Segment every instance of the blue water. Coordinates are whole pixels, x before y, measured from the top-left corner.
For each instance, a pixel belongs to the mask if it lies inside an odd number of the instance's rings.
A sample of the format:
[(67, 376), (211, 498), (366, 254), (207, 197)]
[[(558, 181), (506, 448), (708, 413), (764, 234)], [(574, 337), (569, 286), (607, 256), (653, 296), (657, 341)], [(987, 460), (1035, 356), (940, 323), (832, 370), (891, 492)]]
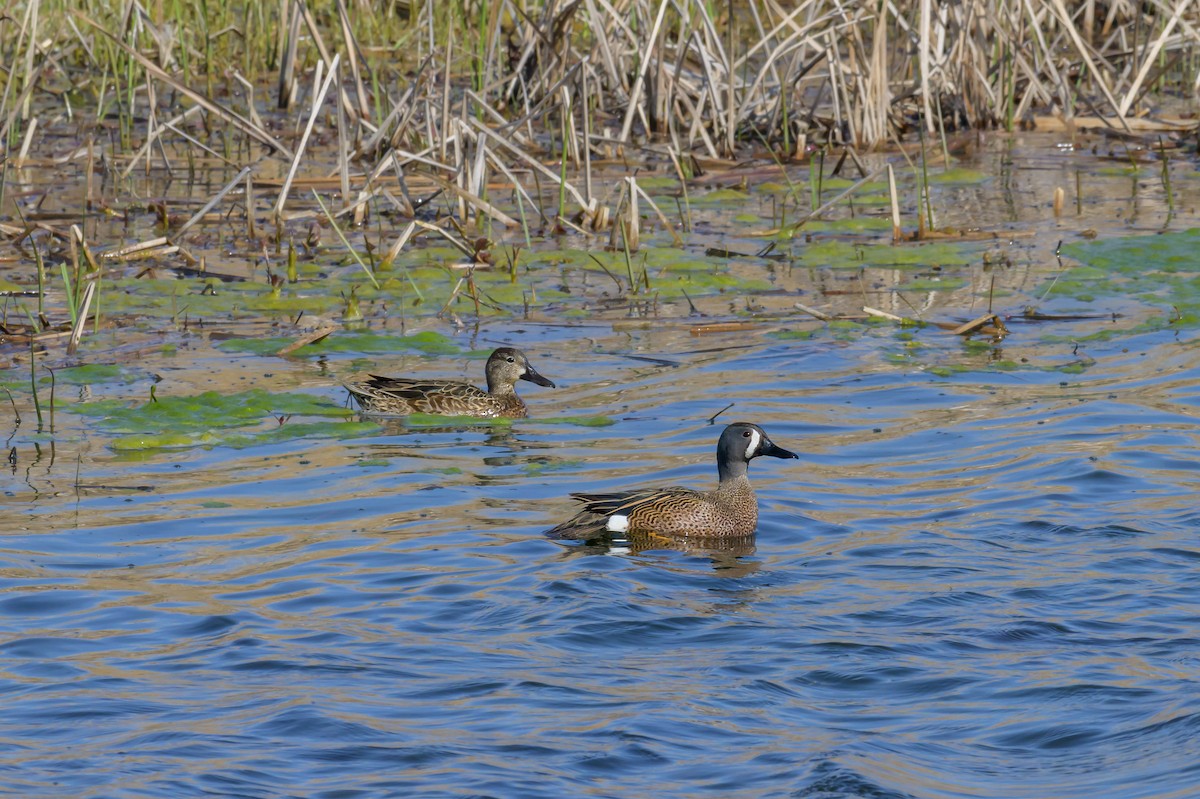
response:
[[(478, 378), (479, 360), (397, 353), (281, 358), (220, 350), (216, 335), (282, 335), (292, 320), (232, 314), (180, 329), (176, 319), (133, 318), (84, 339), (83, 360), (120, 365), (122, 379), (85, 387), (60, 384), (54, 433), (35, 431), (22, 349), (0, 345), (0, 379), (13, 388), (20, 424), (0, 396), (0, 431), (15, 462), (0, 472), (0, 796), (95, 799), (469, 797), (802, 797), (806, 799), (1177, 799), (1200, 796), (1200, 508), (1196, 505), (1200, 352), (1193, 326), (1149, 332), (1191, 300), (1187, 259), (1173, 261), (1158, 296), (1071, 298), (1053, 254), (1056, 242), (1196, 227), (1200, 180), (1176, 157), (1170, 206), (1155, 164), (1134, 175), (1044, 137), (981, 141), (973, 167), (995, 179), (932, 186), (940, 225), (1002, 231), (964, 266), (805, 266), (806, 236), (787, 243), (792, 263), (730, 258), (727, 272), (775, 287), (757, 295), (698, 293), (694, 303), (613, 300), (608, 277), (531, 270), (520, 279), (568, 287), (589, 302), (486, 323), (418, 318), (410, 327), (449, 334), (463, 351), (518, 344), (559, 388), (522, 387), (532, 418), (510, 425), (408, 429), (395, 423), (353, 439), (299, 438), (281, 443), (118, 453), (100, 422), (70, 412), (79, 399), (164, 397), (261, 387), (343, 400), (338, 382), (359, 371)], [(750, 467), (761, 505), (757, 541), (738, 550), (610, 550), (548, 540), (542, 533), (574, 512), (570, 491), (715, 483), (714, 445), (724, 422), (756, 421), (800, 460), (757, 459)], [(826, 326), (793, 307), (796, 301), (834, 313), (859, 314), (863, 305), (956, 325), (994, 308), (1120, 317), (1011, 322), (1006, 341), (969, 343), (937, 327)], [(758, 250), (762, 233), (726, 208), (697, 205), (684, 253)], [(263, 279), (258, 248), (227, 252), (225, 227), (192, 243), (215, 267)], [(43, 187), (76, 180), (47, 163), (22, 173), (10, 198), (47, 196), (47, 213), (72, 200)], [(91, 240), (108, 243), (159, 235), (148, 210), (140, 221), (89, 219)], [(1085, 193), (1074, 214), (1054, 220), (1049, 202), (1057, 185)], [(774, 220), (778, 197), (753, 190), (743, 212)], [(814, 233), (814, 240), (879, 241), (879, 227)], [(28, 282), (27, 253), (4, 243), (0, 265)], [(734, 319), (755, 320), (745, 331), (715, 332), (693, 328)], [(615, 423), (593, 428), (552, 420), (598, 414)], [(917, 217), (911, 185), (904, 192), (909, 229)], [(65, 365), (59, 342), (38, 363)], [(331, 264), (345, 256), (335, 243), (318, 254)], [(49, 297), (48, 314), (65, 317), (61, 295)]]
[[(241, 450), (220, 448), (117, 457), (93, 434), (34, 459), (28, 446), (5, 478), (0, 559), (0, 793), (32, 797), (847, 797), (945, 799), (953, 797), (1196, 797), (1199, 793), (1200, 512), (1195, 501), (1200, 352), (1190, 338), (1161, 332), (1087, 347), (1097, 365), (1081, 373), (983, 368), (946, 377), (879, 357), (891, 331), (837, 343), (728, 334), (696, 339), (684, 327), (616, 333), (608, 326), (509, 329), (499, 323), (479, 335), (517, 342), (562, 389), (524, 391), (535, 417), (509, 427), (385, 432), (347, 441), (305, 440)], [(721, 422), (755, 420), (801, 460), (752, 463), (762, 513), (754, 552), (608, 551), (546, 540), (540, 533), (572, 512), (569, 491), (666, 483), (711, 485)], [(617, 424), (593, 429), (537, 420), (581, 412), (610, 414)], [(918, 343), (953, 354), (959, 343), (938, 329), (913, 331)], [(430, 374), (477, 366), (452, 359), (420, 365)], [(665, 354), (674, 369), (624, 357)], [(1070, 344), (1038, 354), (1070, 361)], [(312, 391), (339, 396), (328, 381), (311, 380)]]

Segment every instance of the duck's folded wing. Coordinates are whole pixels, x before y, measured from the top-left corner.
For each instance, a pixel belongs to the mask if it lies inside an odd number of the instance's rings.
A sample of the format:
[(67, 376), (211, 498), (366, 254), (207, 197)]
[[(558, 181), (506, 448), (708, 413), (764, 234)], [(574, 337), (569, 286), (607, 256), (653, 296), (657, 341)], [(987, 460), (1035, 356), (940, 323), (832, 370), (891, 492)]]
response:
[(619, 514), (627, 516), (637, 508), (646, 504), (660, 505), (665, 504), (669, 505), (682, 500), (690, 501), (702, 496), (701, 492), (684, 487), (666, 487), (605, 494), (575, 493), (570, 495), (584, 504), (584, 511), (606, 517)]
[(547, 531), (547, 535), (553, 538), (583, 540), (598, 539), (608, 534), (608, 525), (612, 516), (628, 516), (640, 507), (648, 505), (656, 509), (668, 508), (676, 503), (687, 504), (705, 496), (700, 492), (682, 487), (666, 487), (611, 493), (572, 493), (572, 497), (584, 505), (572, 518)]
[(486, 393), (466, 382), (443, 380), (427, 380), (385, 377), (370, 374), (370, 380), (357, 384), (360, 393), (375, 397), (384, 396), (413, 400), (435, 396), (470, 397), (477, 395), (486, 395)]

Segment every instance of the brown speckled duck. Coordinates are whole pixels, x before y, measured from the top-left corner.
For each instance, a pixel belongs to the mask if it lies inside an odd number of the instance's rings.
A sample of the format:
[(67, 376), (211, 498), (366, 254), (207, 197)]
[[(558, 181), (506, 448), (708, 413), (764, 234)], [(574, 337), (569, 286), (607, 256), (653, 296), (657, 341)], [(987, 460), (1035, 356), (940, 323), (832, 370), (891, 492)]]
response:
[(527, 415), (526, 405), (515, 391), (516, 380), (526, 380), (545, 387), (555, 387), (554, 383), (537, 372), (529, 363), (525, 354), (518, 349), (502, 346), (489, 356), (486, 366), (487, 392), (463, 381), (384, 377), (371, 375), (368, 381), (343, 384), (364, 411), (383, 414), (403, 415), (422, 413), (452, 416), (471, 416), (483, 418), (521, 418)]
[(612, 533), (627, 535), (650, 534), (672, 537), (738, 538), (753, 535), (757, 524), (757, 501), (747, 474), (748, 461), (762, 455), (790, 459), (798, 456), (775, 445), (761, 428), (755, 424), (738, 422), (728, 425), (720, 436), (717, 448), (719, 483), (715, 490), (701, 491), (680, 487), (656, 488), (601, 494), (575, 493), (571, 496), (583, 503), (584, 509), (572, 518), (550, 530), (547, 536), (588, 541)]

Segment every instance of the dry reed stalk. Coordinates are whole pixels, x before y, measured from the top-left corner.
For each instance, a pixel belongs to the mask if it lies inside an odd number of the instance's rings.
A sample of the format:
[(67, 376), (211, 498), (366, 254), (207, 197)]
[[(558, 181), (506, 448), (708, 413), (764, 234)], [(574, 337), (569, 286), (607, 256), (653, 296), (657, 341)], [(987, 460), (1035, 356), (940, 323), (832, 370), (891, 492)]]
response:
[[(328, 70), (332, 71), (334, 67), (333, 61), (336, 56), (332, 56), (321, 34), (321, 30), (304, 0), (297, 0), (301, 16), (317, 49), (322, 62)], [(350, 116), (357, 121), (359, 118), (359, 114), (344, 91), (339, 90), (337, 95), (338, 102), (342, 104)], [(347, 41), (347, 49), (352, 50), (354, 46), (353, 37)]]
[(415, 208), (410, 196), (403, 168), (394, 150), (390, 152), (390, 159), (385, 159), (385, 161), (389, 161), (396, 174), (398, 183), (400, 188), (404, 203), (404, 210), (409, 217), (415, 216)]
[(1159, 53), (1179, 22), (1183, 11), (1193, 5), (1194, 0), (1179, 0), (1171, 16), (1157, 38), (1143, 53), (1141, 67), (1117, 107), (1117, 115), (1122, 118), (1126, 116), (1132, 104), (1139, 93), (1142, 84), (1156, 60)]
[(129, 245), (101, 253), (100, 258), (106, 261), (118, 261), (133, 260), (138, 258), (148, 251), (156, 251), (162, 248), (172, 246), (167, 237), (158, 237), (145, 241)]
[(593, 195), (592, 184), (591, 142), (591, 117), (588, 86), (588, 70), (583, 70), (580, 75), (583, 101), (580, 105), (581, 120), (583, 132), (584, 184), (584, 196), (589, 212), (595, 212), (595, 199)]
[(660, 32), (669, 0), (661, 0), (649, 37), (643, 44), (642, 52), (643, 56), (631, 90), (626, 112), (619, 137), (622, 142), (628, 142), (635, 112), (641, 107), (640, 102), (646, 75), (650, 62), (649, 53), (653, 50), (654, 44)]
[[(261, 128), (265, 129), (265, 126), (258, 113), (256, 104), (254, 98), (254, 85), (243, 77), (238, 71), (234, 70), (232, 74), (233, 79), (239, 83), (246, 92), (246, 104), (248, 116), (252, 123)], [(148, 87), (152, 85), (148, 80)]]
[(15, 165), (19, 168), (25, 164), (31, 146), (38, 127), (38, 118), (35, 116), (29, 119), (28, 125), (15, 161)]
[(665, 229), (672, 237), (676, 246), (682, 246), (684, 242), (675, 231), (669, 220), (654, 201), (636, 182), (635, 178), (630, 178), (632, 188), (636, 194), (646, 201), (654, 211)]
[(451, 78), (451, 68), (454, 38), (452, 29), (448, 32), (443, 63), (443, 76), (440, 107), (441, 113), (440, 131), (441, 135), (437, 137), (440, 141), (440, 155), (442, 162), (446, 161), (447, 151), (446, 147), (449, 128), (449, 112), (451, 92), (450, 84)]
[[(456, 187), (460, 190), (464, 190), (467, 178), (464, 167), (465, 157), (464, 151), (465, 147), (462, 134), (465, 129), (462, 118), (453, 122), (457, 134), (450, 138), (453, 144), (453, 163), (449, 165), (454, 173), (454, 180)], [(455, 191), (455, 198), (458, 208), (458, 217), (465, 225), (467, 222), (467, 203), (464, 195)]]
[(284, 357), (301, 348), (310, 344), (315, 343), (340, 330), (340, 326), (327, 323), (323, 323), (316, 329), (299, 337), (283, 347), (274, 354), (279, 357)]
[(150, 150), (159, 139), (165, 129), (170, 130), (176, 130), (174, 126), (184, 121), (189, 117), (202, 110), (200, 106), (193, 106), (170, 120), (157, 126), (150, 132), (142, 146), (134, 155), (120, 175), (121, 179), (126, 179), (142, 158), (146, 158)]
[[(732, 157), (735, 151), (737, 122), (736, 97), (736, 70), (734, 32), (734, 27), (731, 23), (727, 28), (727, 40), (725, 56), (727, 97), (725, 105), (726, 116), (725, 123), (725, 146), (724, 151), (727, 156)], [(730, 20), (734, 19), (733, 6), (733, 0), (727, 0)]]
[(240, 166), (241, 165), (227, 158), (223, 155), (192, 136), (172, 123), (164, 123), (163, 127), (171, 131), (187, 142), (194, 148), (217, 160), (222, 162), (226, 165), (232, 167)]
[[(436, 145), (418, 153), (410, 152), (401, 148), (397, 148), (391, 151), (394, 156), (404, 159), (404, 163), (410, 162), (427, 166), (434, 169), (452, 173), (456, 172), (455, 167), (426, 157), (425, 154), (429, 152), (436, 147)], [(450, 137), (451, 141), (457, 137)]]
[(288, 110), (295, 99), (299, 87), (295, 74), (297, 59), (298, 40), (300, 35), (301, 15), (299, 0), (280, 0), (279, 19), (287, 19), (286, 34), (280, 41), (279, 70), (277, 108), (281, 110)]
[(829, 315), (798, 302), (794, 302), (793, 305), (796, 309), (800, 310), (808, 314), (821, 321), (830, 321), (832, 317), (829, 316)]
[[(347, 208), (351, 201), (350, 197), (349, 136), (347, 132), (347, 116), (345, 104), (337, 103), (337, 166), (340, 179), (341, 198), (343, 209)], [(342, 70), (339, 68), (334, 71), (337, 94), (342, 96)]]
[(469, 124), (475, 132), (502, 146), (514, 154), (517, 158), (530, 166), (535, 171), (552, 181), (557, 185), (561, 183), (581, 207), (587, 207), (587, 202), (580, 192), (568, 181), (561, 181), (559, 175), (548, 168), (537, 159), (521, 150), (500, 135), (475, 120), (468, 120)]
[(78, 315), (70, 335), (66, 351), (68, 355), (74, 355), (80, 342), (96, 290), (97, 283), (94, 278), (87, 281)]
[(989, 312), (973, 320), (952, 328), (948, 328), (950, 333), (956, 335), (967, 335), (975, 331), (988, 332), (984, 326), (990, 326), (994, 331), (1005, 329), (999, 318), (989, 311)]
[(299, 163), (311, 134), (312, 130), (336, 72), (339, 61), (339, 56), (334, 56), (332, 68), (326, 76), (319, 89), (314, 95), (310, 115), (295, 155), (291, 157), (292, 161), (272, 212), (272, 216), (276, 219), (277, 223), (281, 222), (283, 211), (292, 182), (299, 167)]
[(503, 161), (491, 155), (490, 148), (487, 152), (491, 164), (502, 174), (506, 177), (511, 184), (518, 195), (518, 201), (519, 203), (522, 199), (536, 209), (544, 223), (546, 220), (545, 215), (542, 213), (540, 204), (535, 202), (515, 175)]
[(862, 311), (869, 316), (880, 318), (895, 322), (901, 323), (913, 321), (869, 306), (862, 306)]
[(22, 71), (22, 99), (19, 104), (21, 116), (27, 120), (30, 116), (31, 91), (23, 91), (30, 88), (36, 81), (33, 67), (35, 51), (37, 50), (38, 28), (40, 4), (39, 0), (33, 0), (27, 4), (25, 17), (22, 21), (19, 37), (18, 50), (21, 42), (26, 43), (25, 52), (24, 67)]
[[(1078, 51), (1080, 56), (1088, 65), (1091, 79), (1099, 86), (1112, 108), (1117, 111), (1120, 107), (1105, 79), (1103, 73), (1091, 59), (1091, 52), (1075, 27), (1072, 23), (1070, 15), (1064, 6), (1062, 0), (1050, 0), (1058, 18), (1059, 23), (1063, 25), (1072, 42)], [(1128, 131), (1123, 114), (1118, 114), (1117, 121)]]
[(351, 74), (354, 82), (358, 104), (355, 108), (358, 118), (364, 120), (370, 119), (370, 108), (367, 95), (362, 78), (361, 51), (351, 25), (347, 8), (344, 0), (337, 0), (338, 20), (340, 24), (343, 41), (345, 46)]
[(486, 214), (494, 220), (507, 227), (519, 227), (520, 223), (501, 211), (493, 205), (472, 192), (459, 186), (452, 182), (441, 179), (434, 176), (430, 176), (439, 186), (452, 193), (465, 205), (473, 207)]
[(181, 83), (140, 53), (128, 46), (81, 12), (75, 12), (77, 17), (98, 31), (129, 56), (139, 63), (150, 76), (169, 85), (176, 91), (184, 95), (201, 106), (208, 112), (224, 119), (247, 135), (287, 157), (292, 157), (290, 150), (264, 130), (236, 112), (222, 107)]
[(244, 197), (245, 212), (247, 229), (246, 233), (248, 238), (252, 239), (256, 238), (255, 218), (255, 204), (253, 180), (250, 172), (246, 172), (245, 176)]
[(932, 55), (930, 51), (933, 38), (931, 32), (933, 14), (932, 9), (932, 0), (919, 0), (920, 5), (919, 10), (918, 58), (921, 90), (922, 116), (927, 133), (933, 133), (933, 118), (930, 104), (931, 100), (930, 75), (932, 68)]
[(22, 111), (23, 107), (27, 104), (33, 92), (36, 88), (41, 75), (44, 70), (45, 64), (39, 64), (35, 69), (33, 75), (14, 102), (11, 110), (0, 127), (0, 147), (7, 140), (9, 131), (17, 119), (25, 116)]
[(89, 271), (94, 272), (100, 272), (100, 267), (91, 249), (87, 244), (82, 231), (78, 225), (72, 225), (70, 229), (70, 238), (73, 243), (73, 247), (83, 254), (85, 262), (87, 262)]
[(636, 181), (636, 177), (625, 177), (627, 204), (627, 215), (621, 226), (621, 230), (628, 252), (636, 252), (640, 247), (640, 218), (638, 207), (639, 190)]
[(249, 178), (253, 170), (253, 166), (246, 166), (212, 198), (174, 233), (176, 238), (182, 237), (189, 229), (199, 222), (232, 190), (241, 182)]
[(889, 163), (886, 167), (888, 177), (889, 191), (893, 229), (893, 235), (892, 239), (894, 243), (900, 241), (903, 237), (897, 188), (893, 166)]

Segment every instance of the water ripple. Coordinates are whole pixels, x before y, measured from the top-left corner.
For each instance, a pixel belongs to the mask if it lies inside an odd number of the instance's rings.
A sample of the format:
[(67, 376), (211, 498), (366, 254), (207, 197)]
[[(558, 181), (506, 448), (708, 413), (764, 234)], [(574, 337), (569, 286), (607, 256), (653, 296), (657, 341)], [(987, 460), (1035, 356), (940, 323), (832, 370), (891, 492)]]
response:
[[(389, 431), (345, 441), (290, 441), (245, 451), (207, 450), (131, 464), (99, 451), (78, 460), (97, 485), (122, 477), (156, 485), (137, 497), (38, 493), (14, 485), (1, 523), (0, 650), (5, 707), (0, 792), (29, 797), (494, 797), (630, 796), (927, 799), (1191, 799), (1200, 773), (1192, 753), (1200, 736), (1200, 576), (1195, 482), (1198, 352), (1161, 335), (1138, 341), (1139, 355), (1102, 341), (1088, 346), (1100, 365), (1081, 376), (1039, 371), (934, 374), (879, 358), (893, 331), (837, 343), (756, 339), (737, 351), (654, 330), (616, 334), (598, 346), (579, 336), (554, 343), (567, 392), (540, 400), (547, 417), (581, 406), (612, 414), (618, 424), (589, 429), (534, 419), (464, 431)], [(730, 402), (802, 459), (752, 465), (762, 516), (753, 551), (620, 551), (547, 541), (541, 533), (572, 510), (568, 492), (658, 483), (713, 485), (715, 426), (705, 420)], [(639, 366), (597, 351), (669, 354), (677, 368)], [(934, 330), (912, 332), (923, 345), (969, 359), (959, 343)]]

